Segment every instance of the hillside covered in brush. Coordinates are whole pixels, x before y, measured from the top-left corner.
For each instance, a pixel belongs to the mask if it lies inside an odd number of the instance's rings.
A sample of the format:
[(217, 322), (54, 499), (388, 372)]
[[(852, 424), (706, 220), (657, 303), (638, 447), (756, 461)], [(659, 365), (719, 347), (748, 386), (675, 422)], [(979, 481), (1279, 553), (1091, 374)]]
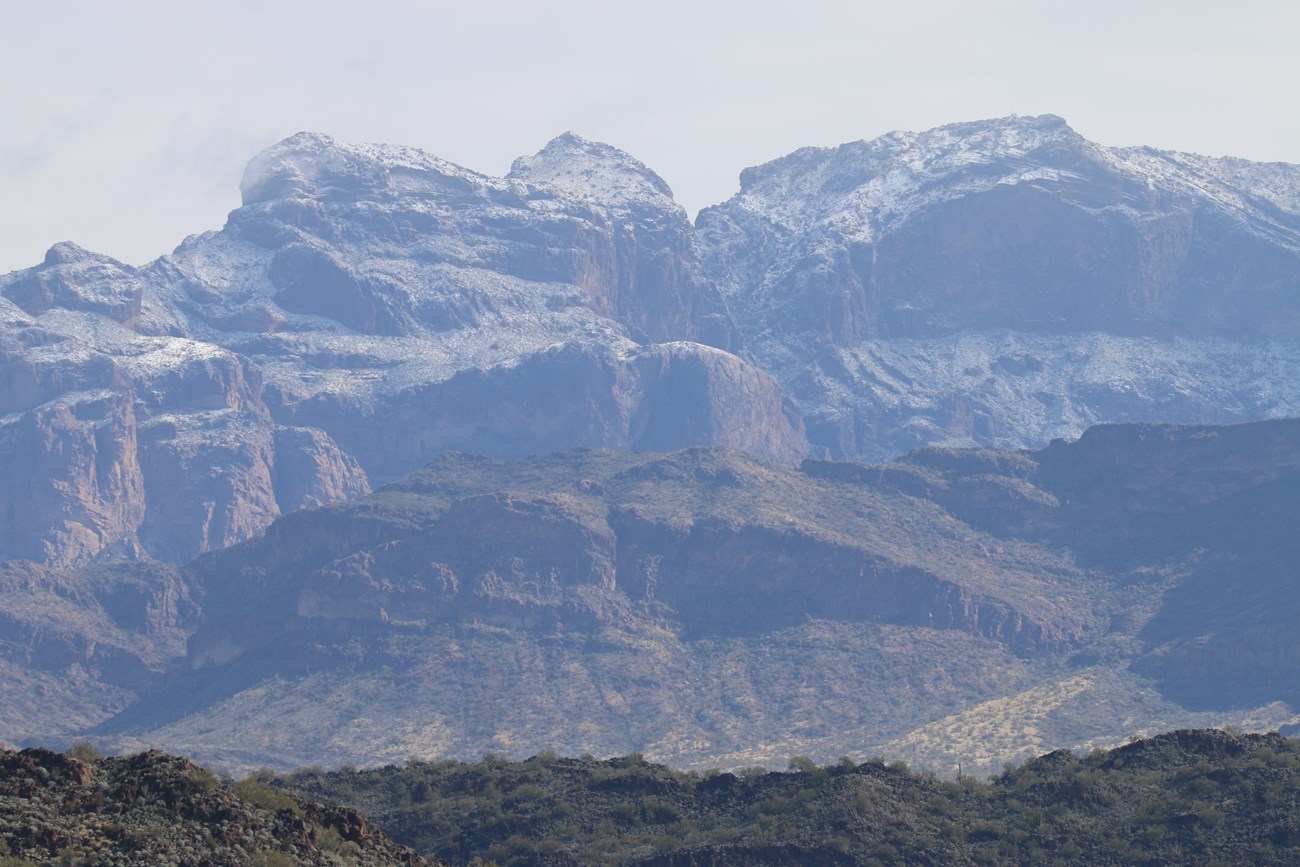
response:
[(543, 754), (520, 763), (487, 756), (482, 762), (411, 763), (365, 771), (301, 771), (276, 783), (315, 798), (360, 806), (397, 839), (462, 865), (480, 857), (504, 865), (642, 865), (646, 867), (928, 864), (961, 865), (1125, 864), (1286, 865), (1300, 860), (1300, 742), (1280, 737), (1183, 730), (1080, 757), (1061, 750), (1032, 760), (985, 783), (971, 779), (943, 781), (875, 760), (821, 766), (797, 756), (787, 772), (677, 772), (635, 756), (603, 761)]
[(100, 757), (85, 743), (67, 755), (40, 749), (0, 750), (0, 866), (11, 867), (52, 864), (97, 867), (303, 867), (420, 867), (428, 863), (406, 848), (392, 842), (357, 811), (318, 803), (247, 780), (233, 784), (182, 758), (154, 751), (121, 757)]

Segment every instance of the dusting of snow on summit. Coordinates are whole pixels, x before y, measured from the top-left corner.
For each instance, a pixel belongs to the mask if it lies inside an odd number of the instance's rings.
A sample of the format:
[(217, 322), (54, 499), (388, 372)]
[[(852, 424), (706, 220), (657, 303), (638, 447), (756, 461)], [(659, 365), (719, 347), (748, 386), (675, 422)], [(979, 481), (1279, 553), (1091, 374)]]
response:
[(773, 223), (794, 232), (816, 223), (833, 222), (849, 234), (868, 240), (881, 228), (904, 219), (925, 206), (1002, 183), (1060, 178), (1060, 170), (1048, 170), (1038, 155), (1045, 151), (1078, 150), (1086, 153), (1093, 147), (1056, 115), (951, 124), (921, 133), (894, 132), (870, 141), (858, 141), (831, 148), (806, 148), (740, 174), (741, 191), (732, 202), (767, 216)]
[(244, 206), (279, 198), (310, 197), (325, 200), (352, 200), (369, 197), (383, 198), (440, 188), (448, 181), (458, 181), (476, 186), (491, 182), (490, 178), (413, 147), (379, 144), (349, 144), (320, 133), (300, 132), (264, 150), (250, 161), (241, 180), (241, 193)]
[(672, 199), (672, 191), (659, 176), (642, 163), (617, 148), (601, 143), (589, 141), (569, 131), (554, 139), (534, 156), (517, 158), (506, 178), (546, 184), (608, 205), (619, 203), (631, 204), (638, 201)]
[[(800, 233), (817, 224), (857, 240), (870, 241), (929, 206), (1004, 185), (1031, 184), (1064, 192), (1106, 173), (1130, 185), (1136, 211), (1146, 196), (1161, 193), (1209, 200), (1254, 219), (1269, 235), (1279, 232), (1300, 247), (1300, 233), (1278, 225), (1259, 199), (1292, 216), (1300, 215), (1300, 168), (1281, 164), (1260, 164), (1232, 158), (1219, 159), (1147, 148), (1109, 148), (1086, 140), (1057, 115), (1030, 117), (1015, 116), (947, 125), (923, 132), (893, 132), (870, 141), (857, 141), (830, 148), (806, 148), (741, 173), (741, 192), (727, 204), (761, 214), (784, 231)], [(1091, 203), (1082, 199), (1076, 203), (1087, 210)], [(1124, 208), (1124, 204), (1107, 203), (1105, 207)]]

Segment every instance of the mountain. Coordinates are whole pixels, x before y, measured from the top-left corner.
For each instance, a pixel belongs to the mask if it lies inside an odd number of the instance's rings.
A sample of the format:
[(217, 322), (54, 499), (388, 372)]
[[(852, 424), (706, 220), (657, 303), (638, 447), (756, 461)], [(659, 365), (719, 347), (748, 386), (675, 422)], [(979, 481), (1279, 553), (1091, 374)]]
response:
[(1300, 332), (1300, 167), (1133, 148), (1108, 148), (1087, 141), (1053, 115), (965, 123), (827, 148), (807, 148), (742, 173), (740, 191), (732, 200), (701, 212), (696, 224), (701, 260), (725, 297), (749, 348), (805, 409), (811, 441), (838, 458), (879, 460), (931, 443), (1034, 447), (1105, 421), (1224, 422), (1299, 414)]
[(735, 774), (724, 772), (684, 773), (631, 756), (609, 760), (557, 758), (552, 752), (514, 763), (492, 755), (479, 762), (412, 763), (369, 770), (303, 771), (279, 780), (278, 785), (316, 799), (360, 807), (397, 839), (464, 864), (481, 857), (512, 865), (618, 864), (663, 867), (766, 865), (984, 864), (1293, 864), (1300, 855), (1300, 833), (1295, 818), (1300, 801), (1300, 742), (1278, 736), (1183, 730), (1078, 757), (1063, 750), (1040, 756), (985, 783), (968, 777), (944, 783), (879, 759), (820, 767), (798, 756), (784, 774), (749, 768)]
[(453, 449), (510, 458), (581, 446), (656, 451), (718, 444), (791, 466), (807, 455), (878, 461), (930, 444), (1038, 447), (1107, 420), (1221, 423), (1300, 414), (1300, 167), (1091, 144), (1054, 116), (979, 121), (792, 154), (742, 173), (740, 194), (690, 221), (655, 172), (620, 150), (566, 133), (495, 179), (408, 147), (351, 144), (300, 132), (253, 158), (240, 185), (243, 201), (220, 231), (189, 237), (171, 254), (137, 268), (62, 242), (38, 266), (0, 277), (0, 556), (62, 567), (125, 557), (178, 562), (256, 536), (282, 513), (357, 497)]
[(1136, 731), (1230, 723), (1253, 729), (1293, 724), (1300, 651), (1294, 636), (1295, 419), (1216, 427), (1203, 423), (1300, 415), (1298, 167), (1093, 145), (1051, 116), (983, 121), (793, 154), (744, 173), (739, 195), (689, 221), (661, 178), (624, 152), (567, 133), (494, 179), (411, 149), (296, 134), (253, 158), (228, 223), (139, 268), (63, 243), (35, 267), (0, 277), (0, 669), (7, 681), (0, 736), (29, 743), (93, 732), (124, 749), (162, 745), (226, 768), (553, 750), (646, 754), (683, 765), (778, 763), (793, 753), (889, 752), (933, 768), (986, 767), (1051, 747), (1111, 743)]
[(0, 863), (11, 865), (77, 864), (152, 865), (177, 864), (226, 867), (353, 864), (359, 867), (418, 867), (427, 863), (408, 848), (393, 843), (357, 811), (318, 803), (270, 788), (250, 779), (232, 785), (186, 760), (154, 751), (124, 757), (95, 757), (82, 747), (79, 758), (42, 749), (0, 750)]
[(526, 755), (544, 749), (611, 755), (635, 751), (681, 766), (772, 764), (802, 752), (821, 759), (883, 752), (942, 772), (994, 770), (1007, 760), (1057, 747), (1114, 743), (1137, 731), (1226, 723), (1258, 729), (1298, 724), (1293, 560), (1287, 534), (1300, 517), (1293, 491), (1300, 466), (1300, 420), (1282, 420), (1231, 427), (1108, 425), (1037, 451), (927, 449), (882, 466), (806, 460), (799, 470), (762, 463), (735, 450), (697, 449), (662, 455), (580, 450), (507, 462), (452, 453), (360, 500), (282, 517), (259, 539), (203, 556), (180, 571), (203, 610), (180, 659), (111, 718), (104, 712), (92, 736), (123, 750), (158, 744), (225, 768), (387, 762), (414, 756)]
[(704, 276), (692, 246), (692, 227), (660, 178), (622, 152), (566, 134), (515, 165), (507, 178), (488, 178), (407, 147), (349, 145), (302, 133), (268, 149), (250, 163), (241, 186), (244, 202), (221, 231), (188, 238), (174, 253), (137, 269), (67, 244), (55, 245), (40, 266), (0, 277), (0, 555), (71, 567), (91, 559), (144, 556), (175, 562), (252, 537), (282, 513), (357, 496), (453, 448), (509, 457), (575, 446), (669, 449), (704, 443), (734, 446), (778, 462), (796, 462), (808, 450), (800, 419), (770, 376), (732, 353), (739, 340), (720, 294)]

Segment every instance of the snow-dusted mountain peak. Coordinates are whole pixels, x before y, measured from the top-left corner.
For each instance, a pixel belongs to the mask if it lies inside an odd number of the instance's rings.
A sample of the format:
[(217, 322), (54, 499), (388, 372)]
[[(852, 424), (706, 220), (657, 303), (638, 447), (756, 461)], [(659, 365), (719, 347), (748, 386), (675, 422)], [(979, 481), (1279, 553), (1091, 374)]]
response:
[(769, 215), (775, 223), (793, 230), (810, 222), (836, 221), (845, 232), (868, 239), (884, 225), (902, 220), (925, 205), (1001, 184), (1059, 179), (1072, 174), (1081, 165), (1097, 159), (1101, 149), (1086, 140), (1055, 114), (1025, 117), (1017, 116), (952, 124), (921, 132), (895, 131), (869, 141), (863, 140), (827, 148), (805, 148), (741, 173), (738, 200)]
[(877, 174), (901, 163), (911, 168), (957, 166), (1000, 159), (1021, 158), (1048, 145), (1081, 148), (1089, 144), (1059, 116), (1016, 116), (951, 124), (922, 132), (894, 131), (871, 140), (860, 140), (833, 147), (806, 147), (762, 165), (745, 169), (740, 175), (741, 193), (760, 190), (766, 184), (780, 181), (791, 174), (820, 169), (840, 173)]
[(781, 231), (803, 234), (818, 226), (837, 235), (870, 242), (934, 206), (974, 195), (1021, 186), (1043, 190), (1085, 211), (1139, 213), (1151, 208), (1180, 210), (1199, 202), (1252, 225), (1252, 231), (1300, 249), (1300, 236), (1292, 218), (1300, 212), (1300, 167), (1139, 148), (1104, 147), (1085, 139), (1057, 115), (1017, 116), (952, 124), (921, 132), (893, 132), (870, 141), (857, 141), (830, 148), (805, 148), (741, 173), (741, 192), (723, 207), (758, 213)]
[(121, 268), (129, 267), (106, 255), (91, 251), (71, 241), (56, 242), (50, 247), (45, 256), (43, 266), (51, 266), (90, 262), (108, 264)]
[(390, 198), (397, 195), (445, 188), (449, 182), (454, 186), (476, 186), (490, 179), (417, 148), (382, 144), (349, 144), (320, 133), (300, 132), (266, 149), (253, 158), (246, 168), (241, 183), (242, 204), (249, 205), (281, 198), (308, 197), (324, 200), (351, 201), (367, 198)]
[(587, 140), (570, 131), (551, 140), (539, 153), (529, 157), (521, 157), (514, 162), (507, 178), (552, 186), (576, 195), (593, 199), (605, 204), (629, 204), (637, 201), (671, 199), (672, 191), (659, 176), (645, 165), (625, 152), (607, 144)]
[(572, 197), (603, 207), (621, 208), (643, 203), (677, 210), (669, 186), (644, 164), (615, 147), (566, 133), (552, 140), (537, 154), (517, 159), (506, 178), (490, 177), (442, 159), (417, 148), (380, 144), (349, 144), (320, 133), (300, 132), (264, 150), (248, 164), (240, 186), (244, 206), (284, 199), (309, 198), (324, 202), (390, 201), (400, 198), (459, 200), (464, 196), (526, 195), (519, 184), (532, 184), (565, 198)]

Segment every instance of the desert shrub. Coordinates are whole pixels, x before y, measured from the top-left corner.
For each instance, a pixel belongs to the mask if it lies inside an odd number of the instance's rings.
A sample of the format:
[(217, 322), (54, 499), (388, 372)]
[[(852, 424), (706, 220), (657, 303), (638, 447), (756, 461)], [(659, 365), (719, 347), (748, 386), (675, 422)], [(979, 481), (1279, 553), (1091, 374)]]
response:
[(77, 739), (65, 753), (69, 757), (88, 763), (92, 763), (104, 757), (102, 753), (91, 741), (84, 739)]
[(275, 850), (270, 850), (258, 854), (257, 867), (297, 867), (299, 862), (291, 856), (285, 853)]
[(297, 801), (292, 797), (267, 785), (252, 777), (248, 777), (235, 783), (232, 788), (235, 794), (247, 803), (271, 812), (276, 812), (288, 809), (301, 817), (302, 810)]
[(212, 792), (220, 785), (219, 780), (215, 774), (206, 768), (199, 767), (195, 769), (191, 777), (197, 789), (206, 792)]

